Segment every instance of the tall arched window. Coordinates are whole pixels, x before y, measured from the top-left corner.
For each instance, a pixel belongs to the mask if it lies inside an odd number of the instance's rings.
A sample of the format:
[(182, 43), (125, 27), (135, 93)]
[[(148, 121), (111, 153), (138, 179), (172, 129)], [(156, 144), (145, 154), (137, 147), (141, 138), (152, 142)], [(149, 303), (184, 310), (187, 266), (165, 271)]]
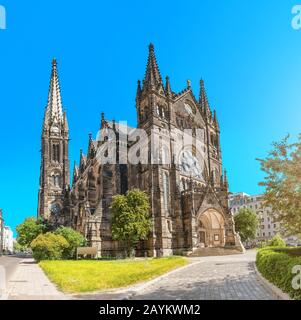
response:
[(163, 191), (164, 203), (164, 207), (166, 211), (168, 210), (169, 206), (169, 177), (167, 173), (165, 171), (163, 174)]
[(53, 161), (60, 162), (60, 146), (57, 144), (53, 144), (52, 153), (52, 157)]

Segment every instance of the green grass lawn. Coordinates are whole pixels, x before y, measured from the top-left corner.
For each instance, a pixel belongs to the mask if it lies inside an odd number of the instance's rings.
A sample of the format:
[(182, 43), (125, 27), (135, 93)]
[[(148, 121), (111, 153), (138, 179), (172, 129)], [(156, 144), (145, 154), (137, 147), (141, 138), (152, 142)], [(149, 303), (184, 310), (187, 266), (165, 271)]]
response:
[(88, 260), (76, 261), (43, 261), (39, 264), (44, 271), (53, 282), (63, 291), (67, 293), (81, 293), (90, 292), (123, 287), (154, 278), (178, 267), (184, 266), (188, 263), (187, 259), (180, 257), (167, 257), (169, 258), (155, 259), (131, 260), (99, 261)]

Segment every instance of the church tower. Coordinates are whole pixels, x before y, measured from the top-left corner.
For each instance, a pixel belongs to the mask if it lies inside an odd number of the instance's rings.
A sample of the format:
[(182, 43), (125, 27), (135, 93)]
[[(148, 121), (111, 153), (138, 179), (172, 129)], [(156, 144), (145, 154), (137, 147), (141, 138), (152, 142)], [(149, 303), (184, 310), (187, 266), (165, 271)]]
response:
[(57, 62), (54, 58), (52, 62), (52, 68), (47, 106), (46, 107), (42, 131), (41, 152), (40, 183), (38, 209), (38, 216), (55, 223), (64, 223), (64, 195), (69, 190), (70, 184), (69, 161), (68, 152), (69, 132), (66, 112), (63, 112), (62, 102), (58, 75), (57, 66)]

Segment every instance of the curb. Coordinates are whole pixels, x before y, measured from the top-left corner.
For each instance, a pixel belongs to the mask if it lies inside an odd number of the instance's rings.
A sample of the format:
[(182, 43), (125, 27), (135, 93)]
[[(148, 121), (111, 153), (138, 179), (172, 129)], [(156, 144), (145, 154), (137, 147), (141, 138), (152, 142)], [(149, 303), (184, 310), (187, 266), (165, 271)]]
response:
[(262, 283), (264, 287), (273, 293), (277, 298), (277, 300), (282, 300), (291, 301), (294, 299), (291, 299), (289, 295), (285, 293), (280, 289), (263, 277), (257, 268), (255, 261), (253, 264), (257, 276)]

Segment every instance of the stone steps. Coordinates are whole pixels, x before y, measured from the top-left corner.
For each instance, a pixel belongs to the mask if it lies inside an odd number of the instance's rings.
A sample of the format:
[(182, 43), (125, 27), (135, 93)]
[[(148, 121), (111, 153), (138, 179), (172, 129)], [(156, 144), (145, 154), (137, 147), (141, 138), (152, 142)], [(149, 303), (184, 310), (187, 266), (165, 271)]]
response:
[(190, 257), (197, 257), (216, 256), (222, 256), (229, 255), (242, 254), (242, 252), (236, 249), (223, 247), (217, 247), (213, 248), (199, 248), (195, 250), (195, 251), (188, 255)]

